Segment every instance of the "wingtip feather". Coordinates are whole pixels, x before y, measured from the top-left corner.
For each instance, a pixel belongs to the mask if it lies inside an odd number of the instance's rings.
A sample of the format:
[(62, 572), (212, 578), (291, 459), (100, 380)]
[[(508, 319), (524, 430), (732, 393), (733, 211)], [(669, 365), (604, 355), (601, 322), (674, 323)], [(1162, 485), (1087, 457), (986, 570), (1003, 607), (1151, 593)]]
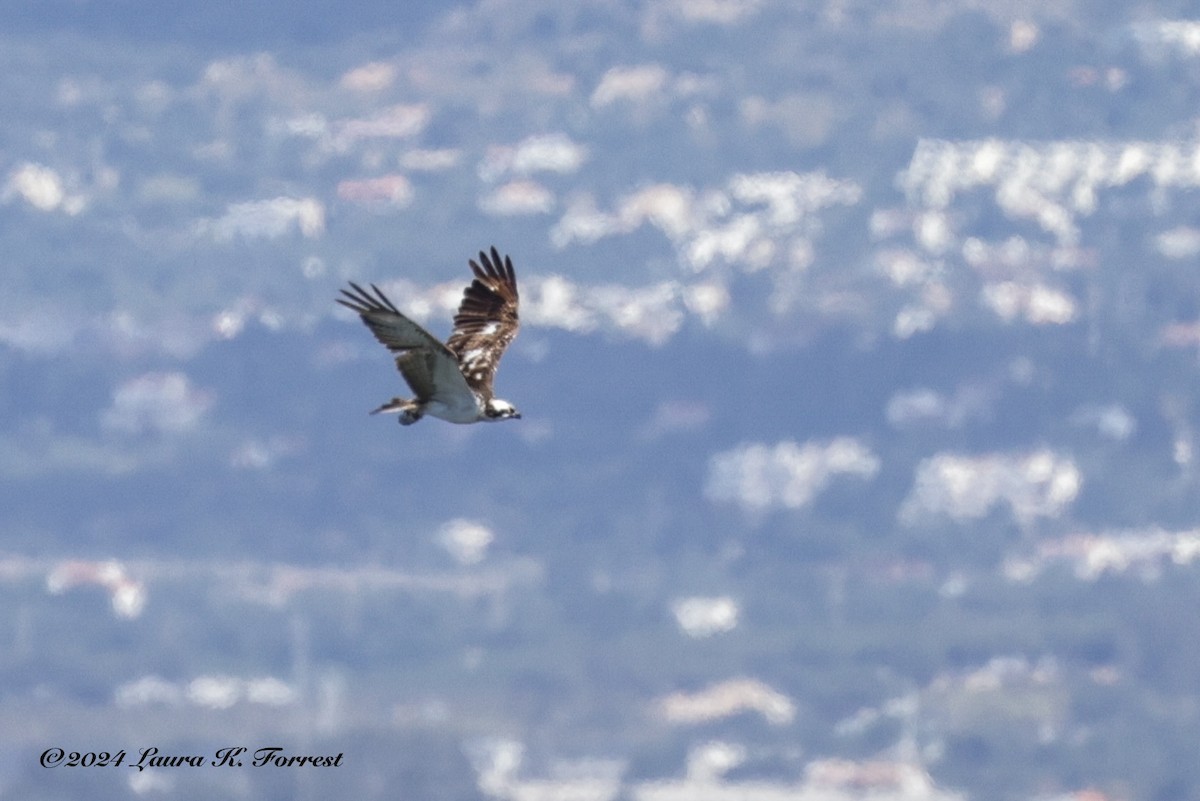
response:
[(341, 289), (341, 293), (348, 301), (341, 298), (335, 298), (336, 301), (362, 315), (371, 312), (379, 312), (384, 311), (400, 314), (398, 310), (382, 291), (373, 283), (369, 285), (375, 294), (373, 295), (358, 284), (353, 281), (347, 281), (353, 291)]
[(492, 245), (489, 253), (481, 250), (478, 255), (478, 260), (469, 258), (468, 262), (475, 276), (486, 284), (490, 281), (498, 281), (516, 287), (515, 273), (510, 256), (506, 255), (502, 257), (496, 246)]

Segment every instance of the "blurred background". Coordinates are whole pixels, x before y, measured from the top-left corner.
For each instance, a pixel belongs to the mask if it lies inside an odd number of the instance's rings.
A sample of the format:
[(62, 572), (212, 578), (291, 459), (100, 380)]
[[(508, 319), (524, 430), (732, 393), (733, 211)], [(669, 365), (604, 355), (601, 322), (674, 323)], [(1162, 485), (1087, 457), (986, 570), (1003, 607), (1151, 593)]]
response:
[[(357, 799), (631, 801), (927, 799), (1077, 801), (1200, 800), (1200, 516), (1196, 423), (1200, 337), (1200, 20), (1186, 3), (700, 0), (222, 3), (51, 0), (4, 5), (0, 23), (0, 799)], [(524, 328), (499, 369), (497, 391), (522, 409), (523, 421), (461, 428), (430, 418), (408, 429), (366, 412), (404, 389), (388, 355), (334, 297), (347, 280), (378, 283), (405, 311), (444, 337), (475, 253), (494, 244), (516, 262)], [(51, 748), (209, 755), (227, 745), (345, 756), (339, 768), (41, 768), (38, 754)]]

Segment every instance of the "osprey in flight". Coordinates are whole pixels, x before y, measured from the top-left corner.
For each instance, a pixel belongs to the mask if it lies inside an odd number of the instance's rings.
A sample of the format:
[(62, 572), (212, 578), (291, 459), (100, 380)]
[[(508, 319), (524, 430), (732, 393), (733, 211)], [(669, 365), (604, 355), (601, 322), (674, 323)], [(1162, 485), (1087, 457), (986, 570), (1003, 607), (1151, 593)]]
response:
[(479, 262), (468, 261), (475, 277), (464, 292), (449, 339), (444, 344), (400, 312), (376, 286), (371, 285), (374, 295), (352, 282), (337, 302), (359, 314), (380, 343), (396, 354), (396, 366), (416, 397), (410, 399), (395, 397), (372, 412), (398, 413), (401, 425), (411, 425), (427, 414), (461, 424), (521, 417), (513, 405), (494, 396), (492, 384), (500, 358), (519, 330), (518, 293), (512, 262), (507, 256), (502, 260), (494, 246), (490, 256), (480, 251)]

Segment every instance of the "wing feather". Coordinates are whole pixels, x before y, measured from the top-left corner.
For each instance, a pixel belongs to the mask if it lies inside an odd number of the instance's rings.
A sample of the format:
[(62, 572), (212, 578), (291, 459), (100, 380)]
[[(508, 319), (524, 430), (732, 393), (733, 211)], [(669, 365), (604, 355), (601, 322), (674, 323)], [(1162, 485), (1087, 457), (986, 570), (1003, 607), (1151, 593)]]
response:
[(478, 262), (470, 259), (469, 264), (475, 277), (465, 291), (454, 321), (454, 330), (445, 344), (457, 357), (463, 375), (471, 388), (485, 397), (491, 397), (493, 380), (499, 361), (519, 330), (519, 297), (514, 269), (509, 256), (501, 257), (494, 245), (488, 254), (481, 250)]
[(422, 327), (402, 314), (377, 286), (371, 285), (373, 293), (350, 281), (351, 290), (340, 290), (344, 298), (336, 299), (338, 303), (357, 313), (379, 342), (397, 355), (395, 365), (420, 401), (438, 398), (447, 400), (470, 392), (470, 388), (458, 368), (458, 356)]
[(338, 303), (356, 312), (370, 329), (378, 341), (395, 353), (417, 348), (445, 349), (443, 345), (422, 327), (402, 314), (378, 287), (372, 284), (373, 296), (354, 282), (350, 282), (353, 291), (341, 290), (346, 299), (338, 298)]
[(436, 389), (429, 350), (411, 350), (400, 353), (395, 360), (397, 368), (418, 399), (427, 400), (434, 396)]

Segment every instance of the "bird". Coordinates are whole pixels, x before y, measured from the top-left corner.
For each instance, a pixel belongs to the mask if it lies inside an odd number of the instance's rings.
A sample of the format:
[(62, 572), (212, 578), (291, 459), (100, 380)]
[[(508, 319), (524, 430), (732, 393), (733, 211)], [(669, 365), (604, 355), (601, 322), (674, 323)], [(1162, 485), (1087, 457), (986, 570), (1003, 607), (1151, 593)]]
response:
[(475, 277), (465, 290), (453, 322), (453, 331), (444, 344), (422, 327), (401, 313), (382, 291), (372, 283), (370, 292), (352, 281), (335, 301), (357, 313), (379, 342), (396, 354), (395, 365), (416, 397), (410, 398), (394, 397), (370, 413), (398, 413), (400, 425), (412, 425), (428, 414), (452, 423), (465, 424), (522, 418), (514, 405), (493, 395), (493, 380), (501, 357), (519, 331), (519, 298), (515, 273), (509, 255), (502, 258), (493, 245), (490, 254), (480, 251), (478, 260), (467, 261)]

